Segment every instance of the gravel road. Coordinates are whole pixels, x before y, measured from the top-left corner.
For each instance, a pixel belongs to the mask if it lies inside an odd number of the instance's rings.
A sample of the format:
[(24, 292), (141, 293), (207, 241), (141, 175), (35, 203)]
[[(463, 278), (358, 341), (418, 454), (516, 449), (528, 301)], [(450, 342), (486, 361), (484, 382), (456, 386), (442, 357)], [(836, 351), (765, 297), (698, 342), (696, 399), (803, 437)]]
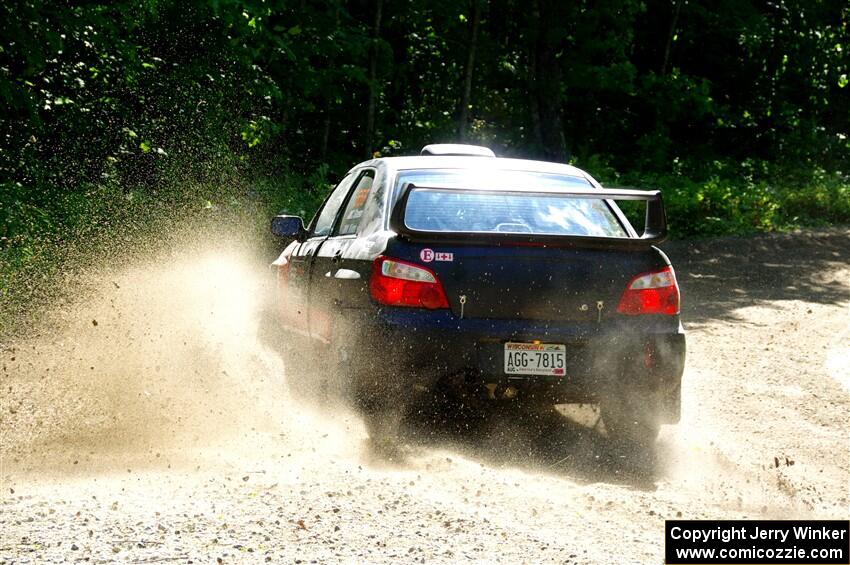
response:
[(663, 428), (655, 453), (626, 456), (610, 448), (588, 407), (541, 415), (534, 422), (498, 417), (484, 433), (459, 436), (446, 432), (390, 446), (370, 442), (360, 419), (342, 407), (313, 408), (288, 396), (284, 366), (257, 333), (257, 313), (269, 274), (258, 270), (239, 242), (185, 247), (152, 261), (96, 271), (83, 285), (91, 298), (59, 301), (33, 334), (3, 345), (0, 406), (0, 563), (86, 562), (493, 563), (662, 563), (665, 518), (848, 518), (850, 507), (850, 229), (745, 238), (727, 238), (666, 245), (681, 282), (689, 350), (683, 388), (683, 420)]

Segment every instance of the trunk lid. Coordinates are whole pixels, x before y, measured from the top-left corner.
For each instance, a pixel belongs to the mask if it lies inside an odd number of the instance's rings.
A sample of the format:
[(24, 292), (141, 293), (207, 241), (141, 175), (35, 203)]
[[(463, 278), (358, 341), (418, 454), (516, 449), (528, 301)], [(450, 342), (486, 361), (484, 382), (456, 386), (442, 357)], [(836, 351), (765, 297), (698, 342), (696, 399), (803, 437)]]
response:
[(642, 251), (591, 248), (491, 245), (441, 245), (421, 244), (395, 240), (385, 254), (426, 266), (436, 273), (445, 290), (453, 313), (465, 318), (517, 319), (543, 321), (581, 321), (596, 320), (600, 315), (600, 302), (603, 317), (615, 312), (625, 286), (634, 275), (664, 266), (666, 262), (657, 251), (651, 248)]

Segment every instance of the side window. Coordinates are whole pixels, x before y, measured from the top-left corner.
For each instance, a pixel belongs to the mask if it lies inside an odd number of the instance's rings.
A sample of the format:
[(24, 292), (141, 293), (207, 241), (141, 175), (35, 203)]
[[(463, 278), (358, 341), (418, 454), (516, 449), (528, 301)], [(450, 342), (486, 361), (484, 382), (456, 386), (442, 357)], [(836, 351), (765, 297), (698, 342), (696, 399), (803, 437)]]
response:
[(339, 229), (336, 235), (348, 235), (355, 234), (364, 216), (364, 211), (369, 195), (374, 183), (375, 175), (374, 171), (368, 169), (359, 178), (356, 185), (352, 191), (345, 208)]
[(348, 175), (333, 191), (327, 199), (314, 222), (314, 225), (309, 237), (325, 236), (329, 235), (333, 226), (337, 213), (347, 194), (355, 175)]
[(363, 216), (357, 230), (358, 235), (369, 234), (381, 230), (383, 226), (386, 195), (389, 186), (386, 180), (386, 173), (380, 169), (377, 169), (375, 179), (364, 209)]

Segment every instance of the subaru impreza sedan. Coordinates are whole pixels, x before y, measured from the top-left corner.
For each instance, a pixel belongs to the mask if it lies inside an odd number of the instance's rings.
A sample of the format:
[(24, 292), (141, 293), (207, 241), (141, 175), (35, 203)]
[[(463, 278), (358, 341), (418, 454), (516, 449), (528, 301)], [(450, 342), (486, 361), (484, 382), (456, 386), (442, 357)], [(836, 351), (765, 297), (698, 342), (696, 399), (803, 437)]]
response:
[[(429, 145), (418, 156), (378, 158), (355, 165), (338, 184), (306, 227), (299, 216), (279, 215), (272, 220), (272, 233), (291, 241), (273, 264), (277, 281), (276, 324), (283, 338), (289, 383), (295, 387), (344, 391), (372, 421), (428, 398), (454, 399), (457, 404), (484, 407), (508, 402), (531, 406), (577, 403), (598, 404), (606, 434), (615, 439), (642, 444), (654, 442), (661, 424), (678, 422), (686, 342), (679, 315), (680, 293), (672, 265), (657, 245), (665, 239), (668, 226), (660, 192), (605, 189), (586, 172), (565, 164), (495, 157), (488, 148), (462, 145)], [(641, 201), (646, 208), (645, 223), (638, 233), (616, 202)]]

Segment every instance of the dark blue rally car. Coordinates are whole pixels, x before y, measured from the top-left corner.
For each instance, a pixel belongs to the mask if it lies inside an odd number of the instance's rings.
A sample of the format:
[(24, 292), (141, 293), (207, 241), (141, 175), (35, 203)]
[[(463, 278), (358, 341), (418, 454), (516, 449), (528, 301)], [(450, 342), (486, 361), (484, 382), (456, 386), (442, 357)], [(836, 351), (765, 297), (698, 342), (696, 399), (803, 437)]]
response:
[[(660, 192), (605, 189), (583, 170), (563, 164), (495, 157), (488, 148), (462, 145), (430, 145), (418, 156), (373, 159), (353, 167), (335, 188), (306, 228), (299, 217), (282, 215), (272, 219), (273, 234), (292, 240), (276, 261), (278, 325), (284, 336), (288, 379), (292, 385), (343, 390), (373, 419), (427, 397), (453, 398), (472, 407), (505, 402), (533, 404), (598, 403), (608, 436), (645, 444), (655, 439), (660, 424), (678, 422), (686, 342), (679, 315), (679, 290), (671, 262), (656, 245), (666, 238), (666, 219)], [(644, 201), (646, 210), (645, 226), (637, 233), (615, 201)]]

